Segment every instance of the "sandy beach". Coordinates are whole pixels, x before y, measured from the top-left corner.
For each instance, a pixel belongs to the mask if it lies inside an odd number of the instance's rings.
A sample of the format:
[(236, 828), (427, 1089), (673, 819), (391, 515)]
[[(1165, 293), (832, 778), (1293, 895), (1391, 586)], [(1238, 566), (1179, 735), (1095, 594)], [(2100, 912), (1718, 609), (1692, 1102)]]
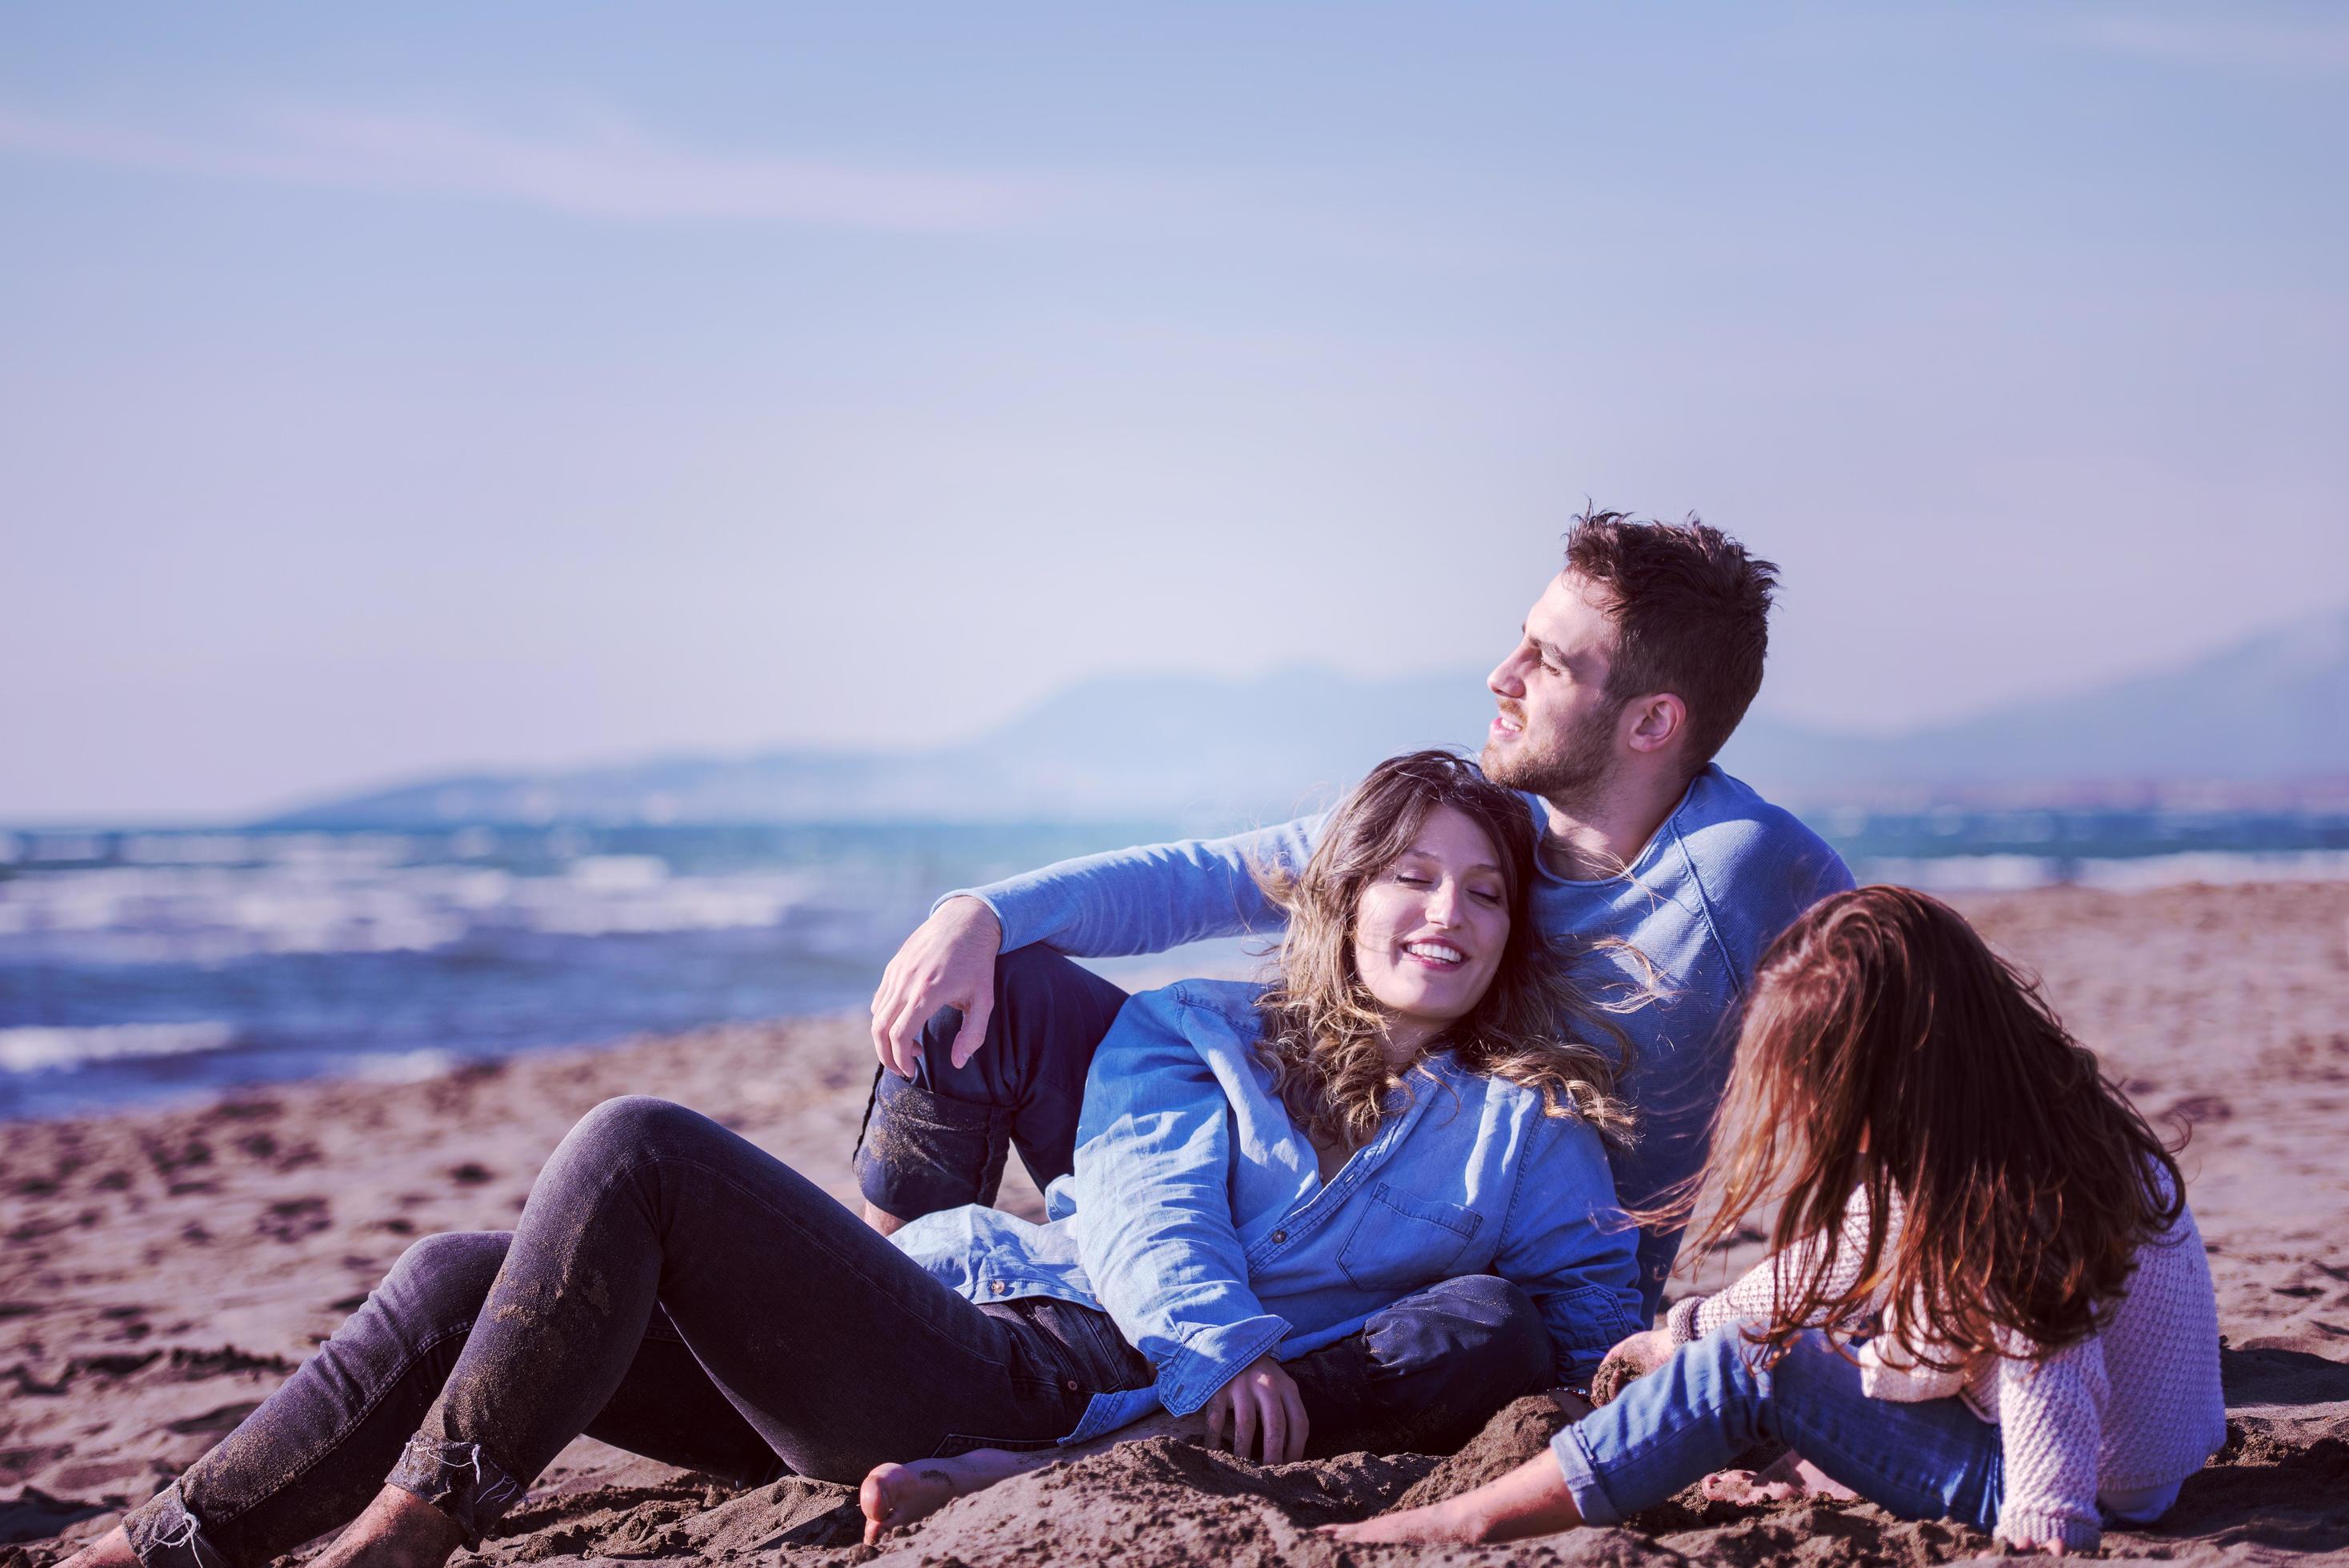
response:
[[(200, 1108), (0, 1128), (0, 1568), (38, 1568), (100, 1532), (219, 1439), (355, 1307), (409, 1243), (436, 1231), (510, 1226), (540, 1162), (576, 1117), (607, 1096), (656, 1092), (714, 1115), (844, 1198), (852, 1197), (847, 1159), (874, 1064), (861, 1019), (725, 1027), (582, 1053), (537, 1055), (409, 1084), (345, 1082), (255, 1088)], [(2057, 889), (1962, 901), (1994, 944), (2042, 974), (2057, 1008), (2148, 1112), (2192, 1124), (2184, 1164), (2218, 1282), (2232, 1439), (2157, 1530), (2106, 1535), (2108, 1559), (2249, 1563), (2349, 1561), (2349, 883), (2101, 892)], [(1540, 1399), (1512, 1407), (1462, 1456), (1361, 1457), (1268, 1470), (1163, 1439), (1054, 1467), (957, 1503), (875, 1550), (856, 1545), (856, 1510), (846, 1488), (794, 1480), (744, 1492), (583, 1440), (568, 1449), (481, 1553), (492, 1563), (750, 1559), (778, 1563), (1158, 1563), (1940, 1562), (1975, 1556), (1989, 1542), (1953, 1525), (1901, 1523), (1868, 1506), (1810, 1502), (1746, 1510), (1675, 1501), (1620, 1528), (1493, 1549), (1337, 1549), (1311, 1529), (1459, 1487), (1536, 1449), (1556, 1418)], [(1679, 1287), (1700, 1288), (1746, 1259), (1729, 1257)]]

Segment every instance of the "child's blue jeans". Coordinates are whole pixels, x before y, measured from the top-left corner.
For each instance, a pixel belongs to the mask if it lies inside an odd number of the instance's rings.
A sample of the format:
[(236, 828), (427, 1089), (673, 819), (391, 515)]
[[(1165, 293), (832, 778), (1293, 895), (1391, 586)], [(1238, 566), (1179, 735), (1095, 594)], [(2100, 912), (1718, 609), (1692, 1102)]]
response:
[(2003, 1491), (2000, 1428), (1979, 1418), (1958, 1398), (1904, 1404), (1870, 1398), (1862, 1391), (1859, 1367), (1819, 1332), (1806, 1332), (1766, 1370), (1764, 1352), (1732, 1325), (1681, 1348), (1661, 1368), (1631, 1383), (1618, 1399), (1557, 1435), (1552, 1444), (1578, 1511), (1588, 1524), (1606, 1525), (1661, 1501), (1765, 1439), (1782, 1441), (1830, 1477), (1901, 1518), (1953, 1518), (1987, 1532), (1995, 1524)]

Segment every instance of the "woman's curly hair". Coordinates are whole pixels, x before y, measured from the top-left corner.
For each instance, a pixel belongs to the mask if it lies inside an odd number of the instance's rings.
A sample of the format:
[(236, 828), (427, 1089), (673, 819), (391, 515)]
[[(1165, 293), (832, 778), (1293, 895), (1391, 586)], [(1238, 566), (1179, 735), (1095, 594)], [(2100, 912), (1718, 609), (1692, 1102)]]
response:
[(1571, 978), (1589, 954), (1566, 949), (1540, 934), (1529, 907), (1539, 835), (1524, 798), (1486, 779), (1473, 763), (1448, 751), (1423, 749), (1380, 763), (1337, 807), (1302, 873), (1258, 866), (1256, 880), (1288, 916), (1276, 980), (1257, 1004), (1265, 1023), (1257, 1049), (1274, 1073), (1274, 1091), (1316, 1142), (1353, 1149), (1368, 1141), (1381, 1125), (1390, 1097), (1420, 1062), (1393, 1066), (1383, 1054), (1389, 1019), (1358, 973), (1354, 954), (1356, 915), (1363, 888), (1410, 848), (1431, 813), (1447, 806), (1468, 817), (1491, 841), (1505, 882), (1509, 933), (1493, 980), (1472, 1011), (1426, 1043), (1419, 1060), (1449, 1050), (1465, 1070), (1525, 1085), (1539, 1092), (1549, 1116), (1578, 1115), (1612, 1138), (1628, 1138), (1632, 1116), (1613, 1088), (1629, 1052), (1626, 1036), (1606, 1015), (1640, 1003), (1595, 1003)]

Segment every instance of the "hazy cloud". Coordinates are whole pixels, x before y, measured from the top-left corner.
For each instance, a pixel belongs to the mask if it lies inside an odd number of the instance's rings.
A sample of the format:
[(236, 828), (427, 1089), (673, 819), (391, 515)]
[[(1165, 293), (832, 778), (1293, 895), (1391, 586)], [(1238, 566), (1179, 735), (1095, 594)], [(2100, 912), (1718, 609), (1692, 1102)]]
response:
[(1057, 194), (1048, 181), (1011, 176), (883, 169), (786, 156), (708, 151), (664, 142), (624, 123), (609, 120), (561, 136), (512, 132), (442, 116), (304, 110), (273, 111), (244, 135), (169, 135), (56, 119), (0, 107), (0, 151), (147, 170), (354, 190), (388, 190), (505, 201), (574, 215), (624, 222), (717, 220), (916, 232), (973, 231), (1011, 226), (1053, 204)]
[(2296, 25), (2235, 16), (2184, 21), (2134, 15), (2112, 15), (2082, 18), (2064, 29), (2074, 40), (2108, 51), (2182, 64), (2254, 68), (2270, 71), (2333, 74), (2349, 70), (2349, 23)]

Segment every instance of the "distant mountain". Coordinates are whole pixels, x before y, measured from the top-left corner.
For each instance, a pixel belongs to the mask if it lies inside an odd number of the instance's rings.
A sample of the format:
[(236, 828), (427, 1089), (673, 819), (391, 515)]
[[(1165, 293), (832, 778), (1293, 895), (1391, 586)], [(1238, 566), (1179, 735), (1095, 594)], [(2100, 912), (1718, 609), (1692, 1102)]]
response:
[(1883, 738), (1839, 735), (1779, 724), (1748, 723), (1723, 753), (1724, 765), (1792, 799), (1902, 786), (1929, 790), (1992, 786), (2018, 789), (2142, 782), (2264, 783), (2349, 776), (2349, 608), (2292, 623), (2190, 662), (2103, 685), (2085, 692), (2004, 707), (1977, 717)]
[(1477, 673), (1367, 681), (1303, 666), (1241, 681), (1184, 676), (1106, 677), (1076, 685), (975, 741), (917, 753), (787, 750), (736, 758), (683, 758), (548, 773), (441, 777), (318, 803), (275, 820), (271, 825), (412, 825), (550, 820), (723, 822), (809, 820), (1038, 820), (1150, 817), (1204, 822), (1285, 818), (1305, 806), (1325, 802), (1381, 757), (1417, 746), (1480, 743), (1491, 709)]
[[(1480, 744), (1492, 708), (1478, 671), (1371, 682), (1301, 666), (1241, 681), (1183, 676), (1107, 677), (1077, 685), (975, 741), (913, 754), (789, 749), (736, 758), (689, 757), (542, 773), (440, 777), (316, 803), (270, 825), (425, 827), (457, 823), (1071, 819), (1153, 817), (1206, 823), (1278, 819), (1327, 799), (1379, 758), (1417, 746)], [(2170, 781), (2265, 782), (2349, 775), (2349, 609), (2285, 627), (2178, 667), (1890, 738), (1833, 733), (1752, 716), (1723, 753), (1723, 765), (1790, 802), (1996, 788), (2011, 791)]]

